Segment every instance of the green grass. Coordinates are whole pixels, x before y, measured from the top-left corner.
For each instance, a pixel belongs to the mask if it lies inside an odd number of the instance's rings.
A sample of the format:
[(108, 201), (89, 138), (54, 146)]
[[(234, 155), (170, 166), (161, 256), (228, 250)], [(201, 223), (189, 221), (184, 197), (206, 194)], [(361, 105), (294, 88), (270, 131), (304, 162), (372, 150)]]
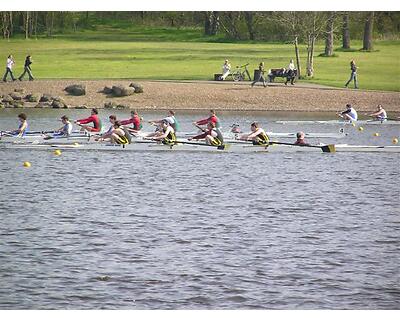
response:
[[(293, 45), (288, 44), (266, 43), (222, 43), (223, 39), (216, 37), (204, 38), (199, 29), (143, 28), (134, 27), (125, 29), (104, 26), (99, 30), (91, 30), (69, 34), (59, 35), (51, 39), (41, 38), (37, 40), (13, 39), (9, 41), (0, 40), (1, 62), (5, 65), (6, 58), (9, 53), (13, 54), (17, 63), (15, 70), (16, 75), (22, 72), (24, 59), (27, 54), (31, 54), (34, 61), (32, 67), (34, 75), (38, 78), (62, 79), (67, 78), (95, 79), (108, 78), (192, 80), (211, 80), (214, 73), (219, 73), (225, 57), (231, 60), (232, 66), (239, 64), (250, 63), (251, 75), (260, 61), (264, 61), (267, 68), (287, 66), (289, 59), (294, 57)], [(310, 82), (338, 87), (343, 87), (349, 76), (349, 61), (354, 58), (359, 69), (360, 88), (381, 90), (400, 91), (400, 65), (399, 61), (400, 41), (382, 42), (376, 41), (374, 52), (348, 51), (337, 50), (334, 57), (318, 56), (324, 49), (322, 44), (317, 46), (315, 54), (315, 78), (300, 81)], [(302, 69), (304, 74), (306, 51), (305, 46), (301, 46)], [(362, 43), (353, 41), (352, 48), (360, 48)]]

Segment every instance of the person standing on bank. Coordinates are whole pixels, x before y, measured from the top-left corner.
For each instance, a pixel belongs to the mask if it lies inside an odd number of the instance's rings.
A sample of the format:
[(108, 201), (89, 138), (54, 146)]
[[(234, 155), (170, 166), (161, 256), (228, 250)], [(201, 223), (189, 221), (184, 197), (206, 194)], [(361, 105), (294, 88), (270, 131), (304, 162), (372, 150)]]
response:
[(7, 82), (7, 77), (9, 72), (12, 80), (13, 81), (15, 81), (16, 80), (12, 72), (12, 68), (15, 63), (14, 59), (12, 55), (9, 55), (7, 59), (6, 67), (6, 71), (4, 75), (3, 80), (5, 82)]
[(259, 72), (257, 76), (251, 84), (251, 88), (252, 87), (259, 81), (261, 82), (262, 80), (264, 88), (267, 86), (267, 83), (264, 76), (265, 69), (264, 66), (264, 62), (260, 62), (258, 70), (259, 70)]
[(23, 73), (22, 73), (18, 78), (21, 82), (27, 72), (29, 76), (29, 81), (33, 81), (34, 80), (31, 69), (30, 65), (32, 64), (32, 60), (30, 55), (28, 55), (25, 60), (24, 69)]
[(358, 89), (357, 72), (358, 67), (356, 65), (354, 60), (351, 60), (350, 64), (351, 74), (350, 78), (345, 85), (346, 89), (347, 88), (350, 82), (354, 80), (354, 83), (355, 89)]

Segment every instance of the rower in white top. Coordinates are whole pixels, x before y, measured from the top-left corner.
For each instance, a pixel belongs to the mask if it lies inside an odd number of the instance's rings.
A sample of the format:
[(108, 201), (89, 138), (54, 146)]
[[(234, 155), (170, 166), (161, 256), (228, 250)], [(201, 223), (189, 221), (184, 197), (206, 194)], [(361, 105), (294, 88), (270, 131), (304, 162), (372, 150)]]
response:
[(374, 118), (374, 120), (382, 121), (386, 121), (387, 119), (387, 114), (385, 110), (383, 108), (381, 104), (380, 103), (377, 107), (377, 111), (368, 115), (369, 116)]
[(240, 140), (253, 141), (254, 146), (255, 145), (268, 145), (269, 143), (269, 138), (263, 128), (261, 128), (257, 122), (253, 122), (250, 127), (251, 131), (250, 133), (243, 135), (238, 139)]
[(357, 121), (358, 117), (356, 110), (350, 105), (352, 104), (346, 104), (346, 110), (340, 113), (337, 113), (339, 117), (340, 117), (347, 121), (351, 121), (352, 122)]
[(69, 119), (66, 115), (63, 115), (60, 120), (63, 124), (64, 125), (57, 130), (56, 130), (53, 135), (45, 135), (44, 138), (46, 140), (50, 139), (55, 138), (69, 137), (71, 135), (73, 128), (73, 126)]

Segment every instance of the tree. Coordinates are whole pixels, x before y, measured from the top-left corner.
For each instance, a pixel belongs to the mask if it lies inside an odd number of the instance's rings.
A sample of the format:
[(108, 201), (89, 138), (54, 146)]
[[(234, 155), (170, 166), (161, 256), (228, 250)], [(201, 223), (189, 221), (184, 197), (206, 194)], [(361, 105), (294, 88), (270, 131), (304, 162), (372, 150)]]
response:
[(255, 40), (254, 20), (254, 13), (252, 12), (245, 12), (245, 18), (250, 40)]
[(372, 36), (373, 30), (374, 14), (373, 10), (372, 12), (367, 13), (364, 30), (363, 42), (363, 46), (362, 50), (371, 51), (373, 48)]
[(350, 49), (350, 40), (349, 21), (349, 14), (350, 13), (346, 12), (343, 14), (342, 33), (342, 48), (345, 49)]
[(334, 22), (336, 17), (336, 13), (334, 12), (329, 12), (327, 22), (326, 20), (326, 25), (325, 44), (325, 56), (329, 56), (327, 57), (333, 56), (333, 51), (334, 31)]
[(205, 16), (204, 33), (205, 35), (209, 35), (212, 36), (217, 34), (219, 28), (220, 20), (219, 16), (219, 12), (215, 11), (211, 11), (213, 12), (205, 12)]

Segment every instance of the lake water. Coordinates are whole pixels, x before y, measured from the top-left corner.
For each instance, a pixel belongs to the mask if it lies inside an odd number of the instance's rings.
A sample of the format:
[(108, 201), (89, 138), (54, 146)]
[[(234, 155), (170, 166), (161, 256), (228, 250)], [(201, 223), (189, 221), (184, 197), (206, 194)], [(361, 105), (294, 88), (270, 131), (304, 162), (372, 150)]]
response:
[[(235, 154), (151, 152), (134, 153), (65, 151), (58, 157), (47, 151), (0, 150), (0, 309), (398, 309), (400, 305), (400, 205), (400, 158), (398, 154), (343, 153), (333, 154), (304, 153), (290, 154)], [(293, 114), (277, 113), (225, 113), (220, 117), (226, 127), (235, 121), (245, 126), (257, 118), (268, 131), (293, 132), (302, 129), (307, 132), (336, 132), (342, 127), (334, 125), (286, 126), (266, 122), (274, 119), (305, 118), (323, 119), (332, 118), (332, 114), (300, 113)], [(344, 126), (349, 136), (335, 142), (355, 144), (373, 144), (390, 145), (393, 137), (399, 136), (399, 126), (365, 126), (362, 132), (350, 126)], [(31, 130), (55, 129), (61, 125), (54, 119), (66, 113), (74, 119), (86, 116), (89, 110), (25, 110), (31, 120)], [(13, 129), (16, 125), (16, 116), (21, 110), (0, 110), (0, 129)], [(200, 117), (201, 113), (180, 114), (182, 130), (192, 131), (190, 123)], [(160, 118), (162, 113), (143, 113), (145, 119)], [(32, 167), (28, 169), (21, 167), (24, 161), (31, 161)], [(100, 112), (106, 124), (108, 110)], [(118, 117), (127, 116), (127, 112), (117, 111)], [(336, 140), (323, 139), (327, 144)]]

